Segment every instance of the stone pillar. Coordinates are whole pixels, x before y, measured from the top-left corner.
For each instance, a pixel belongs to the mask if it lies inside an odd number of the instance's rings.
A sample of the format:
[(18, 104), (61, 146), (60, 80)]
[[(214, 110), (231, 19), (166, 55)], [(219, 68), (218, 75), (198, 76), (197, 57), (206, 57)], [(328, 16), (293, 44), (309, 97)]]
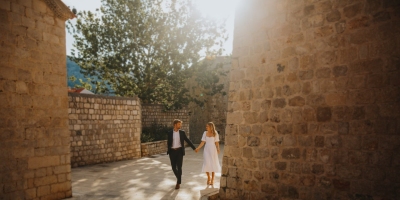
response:
[(60, 0), (47, 1), (33, 0), (1, 0), (0, 5), (0, 199), (60, 199), (72, 196), (71, 183), (71, 176), (68, 122), (68, 105), (66, 79), (65, 21), (74, 15)]
[(249, 0), (242, 2), (237, 11), (235, 25), (233, 59), (231, 73), (225, 147), (223, 159), (220, 196), (223, 199), (397, 199), (400, 195), (400, 103), (400, 59), (400, 2), (391, 0)]

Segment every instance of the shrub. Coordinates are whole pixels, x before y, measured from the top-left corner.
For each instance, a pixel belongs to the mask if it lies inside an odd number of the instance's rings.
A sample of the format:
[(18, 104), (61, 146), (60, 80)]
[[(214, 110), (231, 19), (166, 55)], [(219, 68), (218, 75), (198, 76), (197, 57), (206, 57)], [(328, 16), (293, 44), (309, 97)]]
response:
[(167, 133), (168, 131), (174, 129), (171, 127), (169, 127), (165, 125), (159, 124), (155, 122), (153, 122), (150, 127), (143, 127), (141, 137), (141, 143), (151, 142), (155, 141), (166, 140), (167, 138)]

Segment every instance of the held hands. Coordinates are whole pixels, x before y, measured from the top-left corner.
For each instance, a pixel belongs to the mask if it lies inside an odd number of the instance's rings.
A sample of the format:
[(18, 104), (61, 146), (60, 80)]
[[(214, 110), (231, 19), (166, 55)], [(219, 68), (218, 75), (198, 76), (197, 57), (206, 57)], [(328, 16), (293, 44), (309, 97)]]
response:
[(218, 147), (217, 151), (218, 155), (220, 153), (220, 149)]
[(197, 153), (199, 150), (197, 147), (194, 151)]

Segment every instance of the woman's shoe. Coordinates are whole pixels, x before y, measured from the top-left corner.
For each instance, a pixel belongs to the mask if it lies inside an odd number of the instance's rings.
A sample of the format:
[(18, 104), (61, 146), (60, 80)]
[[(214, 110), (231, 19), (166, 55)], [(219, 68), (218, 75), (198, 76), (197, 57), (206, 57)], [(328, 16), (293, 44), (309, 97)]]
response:
[(213, 185), (213, 180), (211, 180), (210, 183), (210, 185)]

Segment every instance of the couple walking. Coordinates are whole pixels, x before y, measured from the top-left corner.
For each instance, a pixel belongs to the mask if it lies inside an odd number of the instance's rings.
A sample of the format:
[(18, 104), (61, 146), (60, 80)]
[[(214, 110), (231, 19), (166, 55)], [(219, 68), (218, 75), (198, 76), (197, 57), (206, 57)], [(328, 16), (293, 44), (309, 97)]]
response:
[(182, 172), (183, 157), (185, 154), (184, 141), (186, 141), (196, 153), (205, 145), (203, 156), (203, 163), (202, 172), (206, 172), (208, 178), (207, 181), (207, 185), (213, 185), (214, 178), (215, 172), (221, 172), (221, 167), (219, 163), (218, 154), (220, 153), (219, 142), (219, 135), (215, 129), (215, 125), (211, 122), (207, 123), (206, 130), (203, 134), (200, 145), (196, 149), (193, 144), (187, 137), (184, 131), (180, 129), (182, 124), (181, 120), (176, 119), (173, 123), (173, 130), (168, 132), (168, 137), (167, 141), (168, 149), (167, 153), (170, 159), (172, 169), (177, 179), (175, 190), (180, 188)]

